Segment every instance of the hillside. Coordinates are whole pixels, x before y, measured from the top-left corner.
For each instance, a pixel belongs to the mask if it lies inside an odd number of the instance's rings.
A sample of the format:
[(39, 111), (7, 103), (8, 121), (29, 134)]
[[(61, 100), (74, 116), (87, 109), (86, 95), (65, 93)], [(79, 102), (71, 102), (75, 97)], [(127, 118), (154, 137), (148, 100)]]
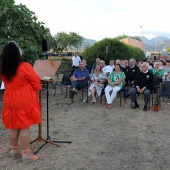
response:
[(161, 36), (156, 37), (151, 39), (150, 40), (145, 37), (140, 36), (141, 40), (142, 40), (144, 41), (145, 51), (162, 51), (168, 47), (169, 45), (170, 47), (170, 38), (165, 37)]
[[(163, 51), (165, 49), (169, 46), (170, 46), (170, 38), (165, 37), (161, 36), (156, 37), (151, 39), (147, 39), (146, 37), (142, 36), (136, 36), (141, 38), (140, 39), (144, 42), (144, 45), (145, 51), (149, 52), (154, 51)], [(79, 46), (79, 50), (84, 49), (87, 47), (90, 47), (91, 46), (97, 42), (96, 40), (84, 38), (84, 42), (82, 44), (80, 48)]]

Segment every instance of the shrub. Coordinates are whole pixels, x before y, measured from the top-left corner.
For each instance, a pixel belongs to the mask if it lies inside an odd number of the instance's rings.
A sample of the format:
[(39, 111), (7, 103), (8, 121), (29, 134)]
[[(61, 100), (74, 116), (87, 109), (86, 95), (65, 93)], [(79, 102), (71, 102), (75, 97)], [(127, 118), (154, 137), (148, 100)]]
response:
[[(87, 47), (85, 51), (82, 53), (83, 59), (85, 59), (87, 62), (89, 66), (93, 66), (91, 65), (95, 63), (96, 58), (101, 58), (99, 59), (105, 60), (106, 64), (109, 63), (110, 59), (116, 60), (117, 59), (122, 59), (120, 60), (133, 58), (140, 59), (144, 59), (145, 57), (144, 52), (139, 48), (128, 45), (121, 42), (117, 39), (106, 38), (96, 43), (92, 46), (91, 47)], [(110, 46), (111, 47), (111, 51), (109, 55), (106, 54), (106, 46)]]

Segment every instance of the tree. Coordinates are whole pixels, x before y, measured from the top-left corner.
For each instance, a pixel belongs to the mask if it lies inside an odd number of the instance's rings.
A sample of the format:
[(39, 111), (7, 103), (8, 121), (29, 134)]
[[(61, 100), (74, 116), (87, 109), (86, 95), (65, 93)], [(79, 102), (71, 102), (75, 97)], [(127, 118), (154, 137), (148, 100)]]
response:
[(170, 47), (166, 47), (168, 48), (166, 49), (170, 55)]
[(37, 17), (36, 17), (34, 12), (30, 11), (25, 5), (19, 4), (21, 5), (16, 5), (14, 4), (14, 0), (10, 0), (6, 1), (7, 0), (1, 0), (0, 3), (0, 24), (1, 22), (0, 33), (1, 37), (0, 42), (0, 50), (2, 50), (2, 48), (6, 42), (13, 40), (17, 42), (21, 48), (23, 53), (23, 56), (24, 60), (29, 62), (33, 64), (33, 63), (38, 57), (42, 52), (42, 39), (46, 39), (47, 37), (51, 38), (50, 30), (47, 28), (45, 28), (44, 23), (38, 21)]
[(68, 35), (66, 32), (59, 32), (55, 35), (54, 36), (52, 42), (52, 47), (55, 52), (56, 50), (56, 52), (61, 54), (63, 50), (67, 50), (67, 48), (71, 48), (72, 47), (77, 48), (81, 45), (83, 41), (83, 37), (74, 32), (70, 32)]

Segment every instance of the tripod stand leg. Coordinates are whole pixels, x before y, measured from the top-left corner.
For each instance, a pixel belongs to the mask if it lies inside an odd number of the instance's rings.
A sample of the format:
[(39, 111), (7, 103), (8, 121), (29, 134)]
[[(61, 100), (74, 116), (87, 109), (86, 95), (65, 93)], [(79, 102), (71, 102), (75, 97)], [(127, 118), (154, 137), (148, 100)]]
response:
[(73, 142), (69, 141), (61, 141), (55, 140), (51, 142), (63, 143), (67, 143), (71, 144)]

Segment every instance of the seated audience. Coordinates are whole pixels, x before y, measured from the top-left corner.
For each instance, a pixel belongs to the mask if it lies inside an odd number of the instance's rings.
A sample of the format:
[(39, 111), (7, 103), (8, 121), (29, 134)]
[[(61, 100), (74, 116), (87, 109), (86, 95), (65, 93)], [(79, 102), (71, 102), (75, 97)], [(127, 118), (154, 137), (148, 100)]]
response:
[(163, 83), (166, 79), (167, 77), (167, 76), (170, 72), (170, 60), (166, 60), (166, 64), (164, 68), (163, 67), (164, 72), (164, 76), (162, 78)]
[(165, 65), (163, 60), (160, 60), (160, 68), (163, 69), (164, 69)]
[(128, 60), (124, 60), (122, 67), (124, 68), (128, 67), (129, 63)]
[(170, 72), (167, 76), (166, 81), (170, 81)]
[(130, 59), (129, 62), (129, 66), (127, 66), (126, 69), (125, 67), (123, 71), (124, 71), (126, 77), (125, 80), (125, 84), (124, 93), (125, 97), (129, 97), (130, 95), (127, 90), (126, 88), (127, 86), (131, 86), (132, 87), (134, 83), (136, 76), (140, 71), (139, 67), (135, 65), (135, 59)]
[(85, 67), (89, 72), (90, 74), (90, 68), (87, 64), (86, 60), (82, 60), (84, 63), (85, 61)]
[(109, 71), (110, 69), (111, 73), (115, 67), (114, 62), (114, 60), (110, 60), (110, 65), (108, 65), (106, 66)]
[(103, 60), (101, 60), (100, 62), (100, 66), (102, 67), (103, 74), (104, 73), (107, 77), (109, 74), (110, 73), (114, 70), (110, 67), (108, 67), (105, 65), (105, 61)]
[[(121, 71), (122, 69), (120, 64), (116, 64), (115, 69), (115, 71), (111, 72), (108, 77), (108, 84), (106, 88), (105, 89), (105, 93), (107, 102), (106, 106), (108, 109), (112, 108), (112, 103), (116, 96), (118, 91), (123, 87), (124, 83), (125, 76), (124, 72)], [(111, 95), (110, 93), (111, 91)]]
[(101, 66), (98, 64), (97, 63), (95, 73), (92, 74), (91, 81), (92, 81), (88, 90), (88, 96), (92, 95), (92, 101), (90, 102), (94, 103), (96, 102), (95, 93), (96, 91), (96, 95), (99, 96), (101, 95), (101, 92), (104, 87), (105, 79), (106, 81), (106, 76), (103, 72)]
[(70, 79), (71, 81), (71, 87), (70, 91), (69, 89), (70, 93), (68, 104), (70, 104), (74, 102), (73, 100), (74, 96), (77, 92), (77, 89), (81, 89), (85, 87), (88, 84), (89, 72), (85, 67), (85, 63), (86, 64), (84, 61), (80, 61), (79, 68), (77, 68), (73, 74), (73, 77), (72, 75)]
[(155, 66), (153, 70), (152, 70), (154, 75), (156, 75), (160, 77), (163, 77), (164, 75), (164, 70), (160, 68), (160, 62), (155, 62)]
[(148, 107), (148, 105), (150, 94), (153, 89), (153, 73), (149, 71), (148, 72), (149, 64), (145, 62), (142, 65), (142, 72), (139, 72), (136, 77), (135, 80), (134, 85), (131, 89), (130, 92), (131, 102), (133, 102), (132, 109), (134, 109), (139, 108), (139, 104), (137, 102), (136, 96), (137, 92), (139, 94), (143, 94), (144, 96), (144, 104), (145, 102), (144, 106), (143, 111), (147, 111)]
[[(121, 65), (121, 69), (123, 72), (124, 68), (123, 66), (122, 66), (123, 61), (122, 61), (118, 59), (115, 61), (115, 65), (118, 64), (120, 64)], [(112, 70), (115, 71), (115, 69)]]
[(94, 73), (96, 68), (96, 65), (99, 64), (100, 64), (100, 58), (96, 58), (96, 63), (93, 64), (92, 68), (91, 73)]
[(142, 62), (138, 62), (138, 65), (136, 66), (138, 66), (140, 71), (142, 71)]

